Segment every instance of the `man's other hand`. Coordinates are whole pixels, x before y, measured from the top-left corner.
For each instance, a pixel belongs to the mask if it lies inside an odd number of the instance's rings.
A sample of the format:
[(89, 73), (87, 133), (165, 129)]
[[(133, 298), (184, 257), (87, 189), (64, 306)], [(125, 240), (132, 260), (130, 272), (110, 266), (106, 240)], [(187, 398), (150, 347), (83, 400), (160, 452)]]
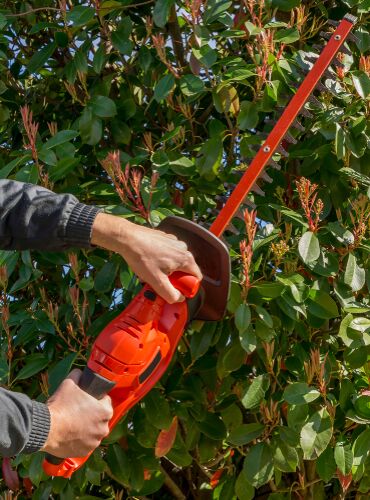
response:
[(77, 386), (82, 372), (78, 370), (73, 370), (47, 402), (51, 417), (51, 425), (48, 438), (42, 450), (57, 457), (83, 457), (98, 446), (103, 438), (109, 433), (108, 424), (113, 414), (110, 396), (105, 396), (99, 401), (89, 395)]
[(202, 279), (202, 274), (192, 255), (188, 250), (185, 242), (179, 240), (173, 235), (167, 234), (159, 230), (152, 229), (132, 223), (125, 219), (107, 214), (99, 213), (94, 222), (91, 242), (95, 245), (102, 247), (120, 254), (139, 278), (144, 282), (148, 284), (163, 298), (170, 304), (184, 300), (183, 295), (173, 287), (167, 276), (175, 271), (182, 271)]

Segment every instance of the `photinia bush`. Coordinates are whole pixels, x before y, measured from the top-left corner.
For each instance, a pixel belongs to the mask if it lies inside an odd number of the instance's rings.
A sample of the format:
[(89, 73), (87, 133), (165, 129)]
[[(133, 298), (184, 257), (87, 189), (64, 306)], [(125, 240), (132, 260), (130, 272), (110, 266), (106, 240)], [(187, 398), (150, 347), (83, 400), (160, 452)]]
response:
[[(223, 199), (244, 171), (281, 109), (294, 93), (294, 84), (300, 80), (305, 56), (317, 51), (321, 31), (334, 30), (328, 19), (340, 20), (348, 11), (359, 17), (353, 42), (323, 81), (328, 90), (320, 93), (321, 106), (309, 105), (311, 116), (301, 116), (304, 131), (291, 130), (298, 143), (289, 145), (289, 157), (273, 156), (282, 169), (268, 169), (271, 180), (249, 197), (254, 206), (239, 214), (225, 236), (234, 264), (227, 318), (218, 323), (194, 322), (183, 337), (172, 365), (157, 386), (128, 414), (71, 480), (45, 477), (41, 467), (42, 453), (3, 460), (0, 487), (6, 498), (119, 499), (128, 498), (179, 499), (282, 499), (368, 498), (370, 489), (370, 302), (369, 190), (370, 186), (370, 45), (368, 0), (240, 0), (149, 0), (133, 3), (129, 0), (33, 0), (0, 2), (0, 177), (41, 184), (58, 192), (71, 192), (84, 202), (101, 206), (108, 212), (154, 227), (171, 213), (208, 225), (213, 221)], [(102, 250), (72, 251), (68, 253), (0, 252), (1, 312), (0, 383), (44, 402), (73, 367), (84, 367), (94, 338), (128, 303), (141, 286), (121, 258)]]

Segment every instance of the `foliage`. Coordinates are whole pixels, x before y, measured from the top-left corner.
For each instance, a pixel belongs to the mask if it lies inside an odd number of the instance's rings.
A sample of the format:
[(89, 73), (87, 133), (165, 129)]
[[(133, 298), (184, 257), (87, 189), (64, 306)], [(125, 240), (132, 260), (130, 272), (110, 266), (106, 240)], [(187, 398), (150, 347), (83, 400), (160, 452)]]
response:
[[(282, 169), (268, 171), (274, 182), (262, 185), (267, 196), (250, 195), (258, 211), (236, 220), (226, 235), (233, 260), (233, 280), (227, 318), (217, 324), (192, 324), (181, 342), (173, 364), (155, 389), (122, 421), (72, 480), (47, 479), (41, 470), (42, 453), (3, 461), (2, 491), (13, 488), (21, 498), (177, 498), (252, 499), (342, 498), (355, 490), (359, 498), (369, 498), (370, 424), (369, 213), (370, 160), (369, 129), (370, 44), (368, 0), (306, 1), (156, 0), (133, 4), (128, 0), (30, 0), (26, 2), (3, 0), (0, 15), (0, 177), (42, 184), (59, 192), (73, 192), (81, 201), (97, 204), (109, 212), (152, 226), (171, 213), (208, 224), (213, 220), (228, 186), (234, 184), (262, 139), (255, 132), (269, 131), (269, 121), (292, 94), (304, 53), (313, 51), (321, 29), (330, 29), (327, 18), (340, 19), (347, 11), (359, 16), (356, 43), (348, 45), (352, 55), (343, 54), (335, 76), (326, 80), (331, 90), (321, 95), (322, 109), (311, 105), (312, 118), (301, 118), (307, 132), (293, 131), (299, 142), (289, 147), (289, 158), (275, 157)], [(98, 249), (67, 253), (1, 252), (2, 314), (0, 380), (3, 385), (44, 401), (73, 366), (83, 367), (95, 335), (128, 303), (140, 286), (122, 259)]]

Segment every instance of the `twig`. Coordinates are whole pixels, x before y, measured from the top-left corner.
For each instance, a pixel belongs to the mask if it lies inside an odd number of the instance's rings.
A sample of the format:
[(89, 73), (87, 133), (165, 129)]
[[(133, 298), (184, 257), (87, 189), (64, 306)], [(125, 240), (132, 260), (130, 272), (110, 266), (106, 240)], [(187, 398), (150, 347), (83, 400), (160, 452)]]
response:
[(164, 483), (165, 485), (171, 493), (176, 500), (186, 500), (186, 497), (164, 468), (162, 466), (160, 471), (164, 474), (165, 478)]
[[(9, 18), (12, 17), (17, 17), (26, 16), (34, 13), (40, 11), (55, 11), (60, 12), (62, 9), (54, 7), (38, 7), (40, 8), (31, 9), (27, 11), (21, 13), (13, 14), (5, 14), (5, 17)], [(115, 7), (114, 11), (115, 10), (125, 10), (130, 9), (144, 5), (150, 4), (154, 3), (155, 0), (147, 0), (144, 2), (139, 3), (123, 6)]]

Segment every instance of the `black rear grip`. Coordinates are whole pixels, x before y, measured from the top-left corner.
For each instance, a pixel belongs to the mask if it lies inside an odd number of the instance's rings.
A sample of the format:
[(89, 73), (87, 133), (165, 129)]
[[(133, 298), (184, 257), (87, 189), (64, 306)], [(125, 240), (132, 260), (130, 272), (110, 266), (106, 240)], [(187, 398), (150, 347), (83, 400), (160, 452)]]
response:
[[(86, 366), (82, 373), (81, 377), (78, 384), (81, 389), (88, 394), (96, 399), (100, 400), (115, 386), (115, 382), (109, 380), (94, 372)], [(63, 462), (64, 458), (57, 457), (49, 454), (46, 455), (46, 460), (53, 465), (57, 465)]]

